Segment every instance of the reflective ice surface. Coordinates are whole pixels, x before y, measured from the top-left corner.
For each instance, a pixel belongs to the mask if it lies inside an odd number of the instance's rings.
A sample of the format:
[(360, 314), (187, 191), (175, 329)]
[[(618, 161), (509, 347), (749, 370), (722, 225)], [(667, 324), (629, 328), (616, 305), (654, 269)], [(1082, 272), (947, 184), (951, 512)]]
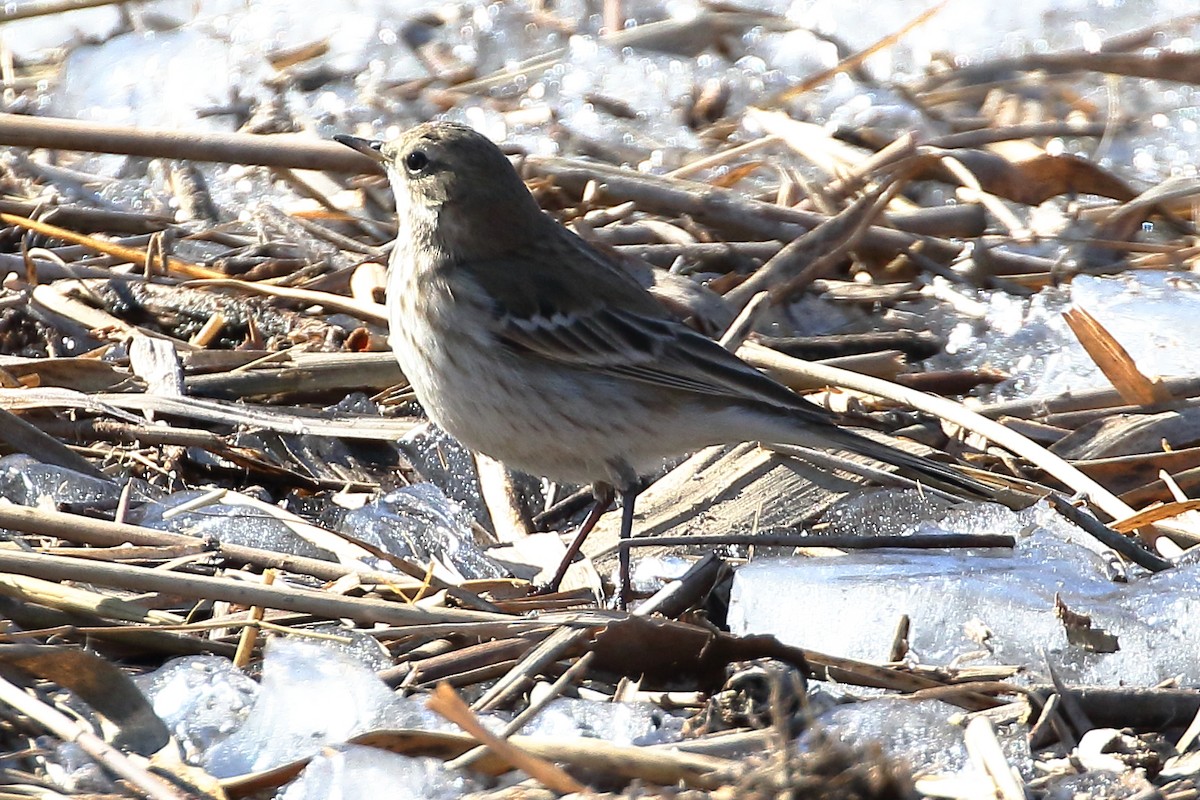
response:
[(118, 481), (84, 474), (68, 468), (42, 462), (24, 453), (14, 453), (0, 459), (0, 497), (20, 505), (56, 508), (70, 507), (74, 510), (93, 509), (109, 511), (116, 508), (126, 482), (133, 483), (129, 488), (129, 500), (134, 503), (150, 500), (161, 495), (161, 491), (136, 478), (128, 478)]
[(991, 367), (1009, 375), (1011, 379), (997, 388), (996, 395), (1008, 399), (1047, 397), (1111, 385), (1090, 359), (1061, 315), (1071, 307), (1080, 308), (1095, 317), (1126, 349), (1144, 375), (1151, 378), (1195, 374), (1200, 357), (1200, 337), (1192, 335), (1200, 309), (1200, 278), (1187, 272), (1139, 271), (1104, 277), (1077, 275), (1067, 287), (1046, 289), (1029, 299), (998, 292), (984, 294), (985, 316), (979, 319), (956, 317), (932, 319), (935, 328), (944, 328), (948, 352), (957, 364), (969, 367)]
[[(960, 710), (936, 700), (915, 701), (900, 697), (886, 697), (838, 706), (818, 718), (816, 728), (849, 744), (860, 744), (866, 741), (879, 743), (887, 754), (900, 759), (913, 766), (919, 774), (936, 774), (957, 773), (969, 768), (969, 759), (963, 736), (965, 726), (952, 720), (961, 714)], [(1000, 728), (998, 735), (1010, 764), (1017, 767), (1026, 777), (1032, 777), (1032, 762), (1026, 738), (1027, 727), (1015, 725)], [(809, 737), (803, 736), (800, 743), (805, 743)]]
[(276, 797), (280, 800), (326, 800), (330, 798), (356, 798), (381, 796), (380, 788), (386, 786), (386, 796), (398, 800), (452, 800), (475, 788), (475, 783), (465, 775), (447, 771), (442, 760), (428, 757), (417, 758), (392, 753), (376, 748), (351, 745), (344, 745), (327, 749), (311, 760), (299, 776), (280, 790)]
[(332, 560), (332, 555), (314, 545), (281, 520), (253, 507), (223, 503), (218, 499), (194, 508), (181, 509), (207, 494), (199, 490), (188, 490), (175, 493), (159, 501), (146, 504), (130, 515), (130, 521), (142, 526), (200, 537), (209, 537), (225, 543), (259, 548), (302, 556)]
[(83, 474), (66, 468), (45, 464), (25, 454), (19, 453), (0, 458), (0, 496), (20, 505), (34, 506), (45, 505), (52, 507), (68, 504), (95, 504), (109, 508), (115, 507), (122, 489), (117, 483)]
[(615, 744), (650, 745), (678, 740), (683, 723), (682, 718), (674, 717), (651, 703), (613, 703), (582, 699), (561, 697), (554, 700), (520, 731), (521, 735), (538, 736), (552, 739), (582, 737), (602, 739)]
[(397, 697), (368, 667), (340, 650), (315, 643), (288, 638), (269, 640), (262, 670), (261, 687), (243, 725), (203, 754), (203, 766), (216, 776), (229, 776), (266, 769), (317, 753), (323, 746), (341, 743), (357, 734), (380, 728), (422, 728), (444, 729), (449, 726), (417, 699)]
[(156, 671), (136, 679), (137, 685), (150, 700), (155, 713), (166, 723), (182, 746), (186, 758), (196, 760), (211, 747), (244, 723), (259, 690), (259, 684), (233, 665), (228, 659), (215, 656), (191, 656), (172, 660)]
[[(1200, 666), (1194, 643), (1200, 635), (1200, 567), (1189, 564), (1126, 584), (1113, 584), (1106, 576), (1103, 559), (1083, 544), (1082, 533), (1041, 504), (1018, 514), (995, 505), (981, 504), (910, 526), (913, 532), (1000, 533), (1017, 535), (1016, 549), (925, 550), (867, 550), (826, 558), (761, 560), (736, 572), (729, 619), (734, 633), (772, 633), (786, 642), (831, 654), (872, 661), (886, 660), (897, 623), (903, 614), (911, 617), (910, 659), (920, 663), (941, 665), (1006, 664), (1024, 668), (1032, 679), (1045, 681), (1047, 661), (1070, 683), (1149, 686), (1177, 676), (1186, 684), (1200, 683)], [(1116, 636), (1120, 649), (1114, 653), (1091, 652), (1069, 641), (1055, 610), (1055, 594), (1074, 612), (1090, 615), (1093, 625)]]
[(433, 483), (420, 483), (398, 489), (346, 514), (339, 527), (349, 537), (372, 545), (394, 555), (422, 563), (434, 558), (455, 572), (459, 578), (475, 579), (504, 576), (505, 571), (486, 556), (474, 541), (469, 514), (458, 504), (448, 498)]
[[(699, 140), (684, 120), (693, 94), (706, 86), (724, 85), (732, 115), (837, 63), (841, 55), (833, 40), (852, 53), (898, 31), (930, 3), (834, 2), (830, 0), (756, 0), (738, 5), (748, 13), (713, 23), (711, 10), (696, 0), (641, 0), (621, 6), (627, 35), (663, 22), (675, 28), (630, 46), (610, 46), (594, 38), (604, 29), (604, 18), (583, 2), (558, 3), (553, 12), (565, 26), (537, 25), (539, 5), (469, 1), (444, 6), (418, 1), (340, 0), (311, 5), (299, 16), (287, 0), (189, 2), (162, 0), (139, 5), (131, 31), (107, 7), (6, 24), (5, 43), (30, 59), (65, 46), (69, 56), (58, 80), (46, 84), (40, 103), (43, 114), (190, 130), (236, 130), (254, 107), (284, 109), (284, 127), (298, 127), (323, 136), (362, 127), (387, 135), (443, 109), (422, 100), (414, 101), (399, 88), (441, 69), (484, 76), (544, 53), (559, 52), (547, 67), (496, 85), (491, 94), (523, 93), (519, 113), (504, 114), (480, 98), (465, 97), (447, 115), (538, 153), (556, 153), (565, 137), (548, 135), (556, 128), (585, 152), (591, 142), (644, 169), (669, 169)], [(1147, 0), (1107, 3), (1042, 0), (1032, 3), (953, 3), (866, 62), (865, 69), (882, 80), (875, 86), (839, 74), (792, 102), (797, 117), (850, 129), (932, 130), (921, 110), (886, 84), (939, 70), (944, 62), (967, 64), (990, 58), (1065, 50), (1094, 50), (1106, 38), (1195, 11), (1186, 0)], [(1130, 113), (1149, 122), (1130, 137), (1116, 130), (1096, 155), (1101, 162), (1150, 180), (1194, 173), (1200, 134), (1191, 87), (1126, 78), (1118, 88)], [(250, 188), (243, 167), (209, 169), (215, 195), (238, 207), (263, 194)], [(1198, 31), (1194, 23), (1151, 40), (1151, 48), (1187, 50)], [(1113, 87), (1100, 81), (1079, 87), (1080, 103), (1106, 108)], [(319, 43), (324, 50), (287, 68), (287, 54)], [(91, 160), (116, 177), (124, 158)], [(288, 197), (282, 184), (270, 191)]]

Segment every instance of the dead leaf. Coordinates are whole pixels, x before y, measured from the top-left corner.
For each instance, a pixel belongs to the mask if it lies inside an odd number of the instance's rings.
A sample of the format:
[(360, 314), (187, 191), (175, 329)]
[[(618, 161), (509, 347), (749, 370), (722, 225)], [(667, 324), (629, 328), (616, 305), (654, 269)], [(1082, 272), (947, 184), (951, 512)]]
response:
[(98, 713), (111, 721), (118, 730), (109, 740), (118, 748), (149, 756), (163, 748), (170, 738), (170, 731), (154, 712), (147, 699), (137, 688), (127, 674), (103, 658), (87, 651), (65, 647), (17, 644), (2, 644), (0, 648), (0, 662), (73, 691)]
[(1010, 157), (987, 150), (962, 148), (946, 149), (924, 147), (918, 149), (918, 157), (924, 166), (913, 176), (917, 179), (936, 179), (956, 184), (960, 182), (948, 172), (942, 161), (947, 156), (961, 163), (975, 178), (983, 191), (1021, 204), (1038, 205), (1053, 197), (1065, 194), (1091, 194), (1126, 201), (1136, 197), (1136, 192), (1119, 178), (1092, 162), (1071, 154), (1053, 155), (1041, 150), (1035, 154)]
[(1160, 379), (1151, 380), (1140, 371), (1131, 356), (1103, 325), (1082, 308), (1075, 307), (1069, 310), (1062, 315), (1092, 360), (1109, 380), (1125, 402), (1134, 405), (1152, 405), (1169, 401), (1173, 399)]

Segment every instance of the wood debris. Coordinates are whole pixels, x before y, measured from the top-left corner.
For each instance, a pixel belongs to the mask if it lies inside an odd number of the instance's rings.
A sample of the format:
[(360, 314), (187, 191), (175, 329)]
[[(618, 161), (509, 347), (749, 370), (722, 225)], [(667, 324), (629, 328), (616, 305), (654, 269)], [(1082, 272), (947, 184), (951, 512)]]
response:
[[(729, 632), (723, 615), (732, 570), (756, 547), (811, 554), (856, 548), (1013, 548), (1017, 536), (821, 536), (820, 520), (864, 485), (911, 485), (861, 459), (748, 444), (699, 452), (663, 469), (640, 498), (635, 553), (689, 557), (690, 570), (629, 614), (602, 603), (617, 547), (616, 514), (605, 515), (560, 592), (537, 594), (587, 505), (576, 487), (547, 487), (474, 458), (428, 426), (388, 347), (382, 273), (395, 226), (390, 197), (373, 161), (304, 132), (196, 134), (0, 112), (0, 269), (0, 438), (4, 451), (71, 472), (88, 490), (9, 492), (0, 508), (0, 783), (49, 792), (45, 742), (76, 742), (110, 779), (109, 797), (264, 797), (298, 775), (309, 758), (216, 780), (193, 766), (158, 763), (171, 732), (130, 679), (180, 655), (214, 655), (256, 665), (270, 636), (366, 637), (389, 659), (378, 675), (398, 696), (420, 698), (462, 730), (372, 730), (352, 738), (359, 745), (446, 761), (479, 779), (477, 797), (621, 796), (743, 798), (1040, 797), (1091, 763), (1114, 768), (1129, 796), (1191, 798), (1200, 793), (1195, 745), (1200, 695), (1194, 687), (1088, 687), (1055, 682), (1031, 686), (1008, 666), (922, 665), (902, 625), (887, 662), (871, 663)], [(977, 479), (991, 501), (1019, 510), (1043, 499), (1082, 528), (1117, 571), (1171, 572), (1181, 551), (1200, 543), (1199, 376), (1146, 376), (1110, 330), (1078, 310), (1067, 320), (1114, 388), (1036, 400), (961, 402), (1010, 377), (994, 369), (927, 369), (947, 344), (924, 326), (931, 304), (952, 305), (945, 286), (1025, 297), (1081, 275), (1197, 267), (1195, 185), (1166, 184), (1141, 192), (1117, 171), (1068, 150), (1137, 123), (1084, 104), (1065, 75), (1126, 76), (1195, 84), (1199, 57), (1149, 46), (1152, 32), (1115, 38), (1094, 52), (1044, 53), (939, 69), (898, 88), (939, 135), (833, 130), (792, 117), (789, 104), (837, 75), (864, 81), (863, 63), (904, 35), (899, 31), (811, 80), (746, 107), (720, 79), (692, 88), (683, 114), (707, 149), (671, 169), (633, 170), (651, 149), (634, 135), (615, 146), (550, 126), (564, 156), (514, 154), (518, 168), (544, 209), (614, 255), (672, 311), (847, 420)], [(846, 703), (901, 697), (942, 703), (956, 718), (975, 777), (951, 779), (889, 757), (872, 739), (845, 742), (816, 727), (806, 680), (839, 686)], [(535, 717), (555, 696), (686, 698), (686, 736), (670, 747), (520, 735), (517, 722), (498, 734), (480, 719), (491, 711)], [(486, 75), (437, 42), (438, 15), (406, 21), (402, 38), (430, 74), (385, 90), (434, 110), (476, 101), (513, 123), (529, 117), (518, 92), (563, 61), (563, 49)], [(461, 507), (476, 563), (346, 533), (342, 519), (392, 491), (431, 482)], [(690, 21), (657, 21), (603, 34), (602, 45), (695, 57), (749, 30), (794, 31), (791, 20), (714, 6)], [(112, 208), (66, 167), (80, 151), (158, 161), (180, 214)], [(232, 215), (208, 194), (200, 163), (234, 164), (286, 185), (295, 202)], [(279, 85), (319, 86), (345, 77), (319, 67), (327, 41), (270, 53)], [(1055, 596), (1069, 642), (1100, 655), (1128, 646), (1103, 624)], [(818, 297), (859, 322), (832, 336), (795, 335), (795, 302)], [(201, 530), (204, 516), (268, 523), (289, 549)], [(242, 108), (230, 104), (254, 131), (298, 130), (281, 105)], [(1042, 777), (1016, 775), (996, 729), (1016, 727)], [(620, 98), (593, 95), (597, 112), (635, 126), (639, 114)], [(186, 490), (195, 494), (152, 521), (142, 515), (152, 501)], [(1051, 236), (1034, 229), (1035, 207), (1053, 207), (1064, 227)], [(4, 79), (14, 98), (33, 89), (33, 66)], [(573, 29), (538, 3), (529, 25)], [(919, 486), (948, 508), (969, 498)], [(973, 639), (986, 651), (992, 637), (983, 625)]]

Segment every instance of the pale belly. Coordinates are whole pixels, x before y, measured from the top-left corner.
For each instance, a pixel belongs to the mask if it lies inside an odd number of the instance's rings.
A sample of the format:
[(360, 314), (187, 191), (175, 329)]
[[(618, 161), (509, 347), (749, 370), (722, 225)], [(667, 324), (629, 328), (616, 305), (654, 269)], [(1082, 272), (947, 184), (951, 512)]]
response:
[(393, 337), (393, 347), (403, 370), (430, 419), (469, 448), (492, 457), (522, 471), (560, 481), (582, 483), (614, 480), (613, 464), (624, 463), (624, 456), (613, 444), (604, 421), (593, 414), (577, 415), (571, 410), (569, 399), (577, 391), (551, 374), (534, 375), (526, 368), (517, 376), (503, 354), (489, 358), (462, 342), (436, 343), (415, 331)]
[(714, 444), (764, 438), (778, 441), (760, 426), (764, 419), (737, 405), (513, 352), (498, 342), (481, 326), (463, 326), (464, 309), (485, 298), (473, 298), (469, 286), (457, 286), (453, 298), (449, 287), (426, 284), (419, 287), (427, 313), (417, 315), (413, 306), (417, 288), (401, 279), (389, 283), (390, 341), (402, 369), (431, 419), (467, 447), (529, 474), (577, 484), (607, 482), (619, 487), (632, 485), (636, 478), (658, 468), (664, 460)]
[(411, 316), (405, 326), (394, 320), (390, 342), (403, 370), (431, 420), (468, 447), (524, 472), (564, 482), (587, 484), (600, 481), (621, 485), (658, 467), (664, 459), (711, 444), (705, 426), (679, 425), (694, 408), (666, 408), (662, 397), (626, 381), (512, 354), (496, 343), (476, 341), (452, 326), (413, 325)]

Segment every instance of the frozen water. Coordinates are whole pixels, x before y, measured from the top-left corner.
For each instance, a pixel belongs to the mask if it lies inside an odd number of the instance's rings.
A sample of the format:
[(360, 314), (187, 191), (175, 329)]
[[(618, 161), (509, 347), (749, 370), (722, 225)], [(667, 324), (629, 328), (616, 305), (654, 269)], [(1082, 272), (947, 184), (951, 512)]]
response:
[[(1066, 49), (1094, 49), (1101, 39), (1144, 27), (1150, 23), (1193, 12), (1196, 8), (1186, 0), (1135, 0), (1131, 2), (1096, 2), (1092, 0), (1035, 0), (1031, 2), (1007, 3), (994, 0), (990, 2), (952, 3), (868, 64), (882, 75), (893, 69), (907, 70), (923, 66), (940, 53), (953, 54), (964, 60)], [(749, 5), (786, 12), (791, 19), (844, 40), (853, 52), (897, 31), (931, 3), (882, 4), (868, 0), (760, 0)]]
[(1109, 277), (1076, 276), (1068, 288), (1049, 288), (1026, 300), (999, 292), (984, 295), (987, 311), (983, 319), (965, 320), (960, 317), (930, 321), (935, 329), (941, 328), (947, 340), (946, 352), (964, 367), (991, 367), (1010, 375), (1010, 379), (996, 388), (995, 395), (1001, 398), (1045, 397), (1109, 386), (1107, 380), (1090, 359), (1061, 316), (1070, 306), (1081, 308), (1096, 318), (1128, 351), (1144, 374), (1151, 378), (1194, 374), (1200, 354), (1198, 338), (1189, 335), (1200, 312), (1200, 278), (1189, 273), (1177, 272), (1137, 271)]
[(399, 447), (422, 478), (435, 484), (447, 497), (468, 509), (481, 524), (487, 524), (489, 517), (481, 496), (473, 455), (455, 439), (430, 422), (417, 427), (400, 439)]
[(276, 794), (277, 800), (326, 800), (330, 798), (356, 798), (381, 796), (380, 787), (387, 787), (386, 796), (398, 800), (453, 800), (476, 788), (468, 776), (446, 770), (442, 760), (428, 757), (416, 758), (388, 752), (380, 749), (353, 745), (343, 745), (325, 750), (312, 759), (300, 775)]
[(1098, 159), (1101, 166), (1124, 173), (1131, 168), (1138, 179), (1151, 183), (1157, 183), (1167, 178), (1193, 179), (1197, 174), (1196, 148), (1200, 135), (1200, 118), (1195, 111), (1200, 99), (1194, 86), (1183, 84), (1170, 84), (1159, 86), (1151, 82), (1141, 86), (1141, 110), (1149, 119), (1150, 124), (1126, 139), (1117, 138), (1113, 148)]
[(419, 700), (398, 697), (366, 666), (342, 650), (314, 642), (280, 638), (269, 639), (262, 670), (262, 685), (242, 727), (203, 754), (203, 766), (216, 776), (227, 777), (270, 768), (316, 753), (325, 746), (341, 743), (358, 734), (381, 728), (451, 729)]
[(1200, 346), (1192, 333), (1200, 311), (1200, 276), (1182, 272), (1135, 271), (1109, 277), (1078, 276), (1071, 283), (1072, 305), (1085, 310), (1097, 317), (1134, 357), (1142, 371), (1151, 377), (1194, 374), (1200, 352)]
[[(652, 593), (657, 591), (670, 581), (679, 579), (689, 570), (694, 563), (693, 559), (667, 555), (636, 558), (631, 569), (631, 583), (634, 590), (640, 593)], [(610, 577), (614, 585), (619, 584), (619, 568), (615, 568)]]
[[(710, 25), (711, 12), (695, 0), (640, 0), (623, 5), (627, 30), (663, 21), (691, 27), (648, 44), (617, 48), (596, 41), (603, 18), (581, 0), (556, 5), (555, 15), (574, 24), (574, 34), (534, 22), (528, 5), (469, 1), (452, 7), (421, 0), (338, 0), (312, 5), (298, 16), (289, 0), (187, 2), (162, 0), (132, 12), (134, 28), (124, 32), (113, 8), (91, 9), (5, 25), (5, 42), (20, 55), (35, 56), (53, 47), (70, 46), (59, 79), (40, 90), (39, 111), (61, 116), (199, 131), (232, 129), (244, 121), (244, 109), (279, 108), (284, 125), (324, 134), (368, 127), (390, 137), (417, 118), (444, 111), (430, 102), (401, 100), (394, 87), (432, 74), (413, 46), (481, 76), (559, 48), (566, 53), (548, 69), (513, 81), (497, 93), (523, 92), (519, 111), (504, 113), (476, 99), (465, 99), (446, 114), (537, 153), (556, 153), (564, 139), (575, 153), (598, 147), (641, 169), (668, 170), (699, 143), (683, 114), (694, 90), (714, 81), (728, 88), (730, 115), (837, 63), (838, 48), (805, 28), (833, 35), (854, 51), (900, 29), (916, 12), (912, 5), (804, 0), (754, 0), (740, 6), (781, 16), (717, 30)], [(1094, 49), (1103, 38), (1190, 11), (1185, 0), (1102, 3), (1056, 0), (1016, 4), (993, 2), (951, 4), (866, 63), (881, 81), (922, 75), (945, 57), (958, 62), (1066, 48)], [(1130, 136), (1116, 132), (1097, 156), (1152, 179), (1171, 174), (1193, 175), (1200, 132), (1192, 88), (1130, 79), (1121, 82), (1123, 105), (1133, 118), (1151, 120), (1147, 131)], [(796, 116), (853, 130), (866, 125), (895, 132), (927, 129), (927, 119), (903, 95), (839, 75), (794, 101)], [(248, 178), (245, 169), (205, 169), (218, 206), (236, 208), (250, 197), (291, 196), (286, 187)], [(320, 43), (325, 50), (282, 72), (271, 65), (267, 56)], [(1154, 48), (1189, 49), (1200, 25), (1154, 40)], [(113, 177), (126, 167), (126, 158), (101, 156), (88, 159), (87, 168)], [(1106, 106), (1111, 85), (1098, 81), (1080, 88), (1085, 102)], [(155, 206), (133, 186), (110, 195), (138, 209)], [(80, 45), (77, 30), (92, 36)], [(200, 114), (223, 106), (224, 113)], [(168, 193), (156, 183), (155, 196)]]
[(370, 544), (390, 554), (420, 562), (434, 558), (454, 572), (459, 579), (496, 578), (506, 574), (502, 568), (486, 556), (474, 541), (470, 516), (460, 505), (449, 499), (433, 483), (420, 483), (395, 490), (372, 502), (346, 513), (338, 528), (353, 539)]
[[(548, 72), (544, 79), (546, 102), (560, 113), (563, 121), (575, 134), (599, 141), (632, 143), (648, 152), (657, 152), (655, 167), (675, 165), (680, 153), (698, 147), (698, 140), (692, 132), (679, 124), (679, 115), (662, 114), (663, 109), (677, 108), (688, 97), (696, 81), (719, 75), (718, 71), (697, 72), (696, 63), (716, 68), (712, 58), (695, 63), (689, 58), (645, 51), (617, 51), (584, 37), (572, 37), (563, 63)], [(618, 99), (634, 116), (627, 118), (598, 113), (593, 97)], [(667, 151), (676, 151), (671, 165), (664, 164)]]
[(274, 637), (267, 642), (261, 686), (223, 657), (203, 656), (174, 659), (155, 672), (136, 678), (137, 684), (183, 746), (185, 757), (225, 777), (277, 765), (305, 756), (357, 734), (377, 728), (422, 728), (436, 730), (457, 730), (425, 707), (423, 700), (397, 697), (376, 675), (374, 670), (391, 664), (374, 640), (361, 633), (328, 626), (322, 632), (352, 639), (350, 644)]
[[(961, 714), (961, 709), (936, 700), (915, 701), (898, 697), (880, 697), (862, 702), (839, 705), (816, 719), (814, 730), (831, 735), (847, 744), (860, 745), (864, 742), (877, 742), (886, 754), (906, 762), (920, 774), (958, 773), (971, 768), (964, 740), (964, 727), (952, 721)], [(1033, 777), (1033, 766), (1026, 738), (1027, 729), (1024, 725), (1013, 724), (998, 727), (997, 736), (1009, 763), (1019, 769), (1026, 778)], [(801, 737), (802, 746), (810, 740), (811, 733)]]
[(560, 697), (552, 701), (532, 720), (521, 729), (520, 734), (548, 738), (595, 738), (622, 745), (646, 745), (679, 741), (684, 720), (667, 713), (657, 706), (649, 703), (614, 703), (575, 698)]
[(931, 329), (946, 340), (945, 352), (948, 358), (940, 357), (931, 360), (930, 364), (939, 365), (946, 361), (959, 368), (992, 368), (1009, 376), (1008, 380), (994, 388), (991, 393), (998, 399), (1054, 396), (1063, 386), (1046, 378), (1052, 371), (1061, 374), (1058, 366), (1072, 348), (1083, 350), (1061, 316), (1069, 306), (1069, 290), (1051, 287), (1030, 298), (1017, 297), (1003, 292), (981, 293), (986, 310), (980, 318), (965, 318), (955, 310), (936, 306), (927, 318)]
[(48, 51), (69, 46), (88, 38), (101, 40), (110, 36), (119, 29), (121, 22), (121, 12), (114, 6), (103, 6), (95, 8), (81, 9), (53, 15), (33, 17), (22, 20), (8, 21), (0, 28), (0, 40), (8, 51), (19, 60), (31, 61), (48, 56)]
[(256, 55), (260, 58), (273, 51), (284, 51), (324, 41), (329, 50), (319, 59), (333, 70), (356, 73), (366, 68), (369, 58), (386, 56), (403, 57), (403, 49), (381, 34), (389, 31), (394, 34), (396, 25), (416, 13), (429, 8), (427, 4), (413, 0), (394, 2), (383, 0), (340, 0), (308, 6), (305, 14), (297, 14), (294, 5), (286, 0), (259, 0), (254, 3), (233, 5), (228, 13), (203, 15), (197, 21), (219, 38), (228, 38), (233, 48), (247, 56)]
[(158, 670), (136, 678), (135, 682), (151, 703), (154, 710), (183, 747), (185, 758), (194, 762), (215, 744), (228, 736), (245, 721), (259, 690), (259, 685), (225, 658), (214, 656), (190, 656), (171, 660)]
[(1079, 798), (1103, 798), (1107, 800), (1123, 800), (1151, 796), (1158, 791), (1146, 779), (1144, 770), (1137, 769), (1118, 772), (1093, 770), (1078, 774), (1063, 774), (1053, 777), (1045, 788), (1044, 800), (1075, 800)]
[(80, 794), (105, 794), (117, 791), (116, 784), (100, 764), (77, 743), (47, 736), (38, 738), (37, 744), (47, 755), (44, 762), (47, 777), (58, 787), (67, 791)]
[[(237, 63), (228, 46), (192, 26), (174, 30), (126, 33), (99, 45), (74, 48), (64, 67), (65, 78), (53, 95), (48, 114), (115, 124), (195, 130), (229, 129), (228, 117), (197, 117), (198, 109), (230, 102), (236, 87), (247, 85), (254, 76)], [(164, 84), (174, 90), (163, 92)]]
[[(731, 629), (737, 634), (770, 633), (788, 643), (832, 654), (871, 661), (885, 659), (897, 621), (906, 613), (912, 621), (909, 658), (927, 664), (977, 663), (1023, 666), (1034, 679), (1045, 680), (1047, 659), (1069, 683), (1148, 685), (1179, 676), (1185, 685), (1200, 682), (1200, 665), (1194, 643), (1200, 634), (1200, 568), (1190, 564), (1122, 586), (1105, 579), (1104, 559), (1080, 543), (1082, 534), (1041, 504), (1018, 514), (992, 504), (953, 510), (940, 519), (916, 524), (911, 530), (1018, 534), (1015, 550), (901, 551), (867, 551), (829, 558), (762, 560), (736, 572), (729, 616)], [(1087, 651), (1069, 642), (1055, 611), (1055, 593), (1074, 612), (1090, 615), (1094, 625), (1118, 637), (1119, 651), (1107, 654)]]
[(927, 520), (940, 518), (950, 509), (951, 503), (933, 495), (897, 489), (864, 492), (847, 498), (831, 507), (822, 517), (815, 530), (824, 535), (900, 535), (910, 532), (914, 526)]
[(94, 505), (105, 508), (115, 508), (121, 492), (121, 486), (115, 482), (94, 477), (61, 467), (42, 463), (28, 455), (17, 453), (0, 458), (0, 496), (16, 504), (28, 506)]
[(142, 526), (200, 537), (209, 537), (228, 544), (255, 547), (295, 555), (333, 560), (332, 554), (312, 544), (279, 519), (252, 507), (222, 503), (218, 500), (194, 509), (171, 514), (176, 509), (204, 496), (208, 492), (197, 490), (189, 490), (174, 493), (159, 501), (148, 503), (130, 514), (131, 521)]
[(304, 632), (332, 636), (337, 638), (321, 640), (321, 646), (339, 651), (348, 657), (374, 671), (381, 671), (394, 665), (392, 657), (376, 638), (363, 630), (346, 627), (340, 623), (329, 622), (304, 627)]
[(159, 126), (194, 130), (229, 129), (232, 115), (198, 116), (198, 110), (230, 103), (237, 96), (267, 101), (275, 92), (266, 85), (275, 74), (266, 57), (271, 53), (323, 42), (328, 50), (308, 63), (326, 67), (336, 75), (355, 77), (377, 59), (396, 62), (389, 74), (417, 77), (423, 73), (412, 55), (395, 44), (395, 24), (428, 5), (410, 1), (407, 9), (381, 0), (347, 0), (311, 5), (304, 14), (296, 14), (294, 5), (283, 0), (261, 0), (255, 3), (207, 2), (196, 7), (196, 14), (179, 14), (180, 26), (165, 30), (137, 30), (72, 50), (64, 69), (64, 79), (52, 94), (48, 112), (58, 115), (142, 126)]

